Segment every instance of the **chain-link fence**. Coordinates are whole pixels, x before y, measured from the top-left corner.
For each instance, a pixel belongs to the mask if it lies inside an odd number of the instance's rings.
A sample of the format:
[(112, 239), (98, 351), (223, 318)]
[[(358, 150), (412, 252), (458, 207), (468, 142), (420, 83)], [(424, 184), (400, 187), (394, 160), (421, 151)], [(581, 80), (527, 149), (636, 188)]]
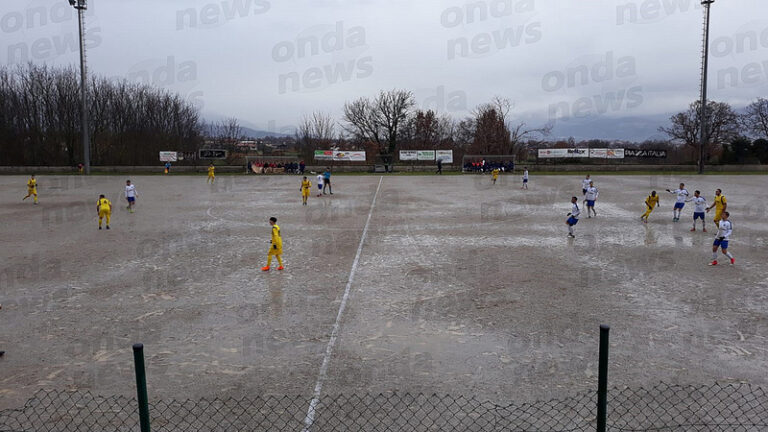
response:
[[(330, 395), (319, 398), (309, 431), (594, 431), (596, 419), (596, 392), (585, 392), (569, 398), (522, 404), (500, 404), (480, 401), (474, 398), (435, 395), (390, 393), (359, 395)], [(768, 431), (768, 397), (762, 388), (746, 384), (729, 385), (687, 386), (661, 384), (654, 387), (614, 389), (608, 392), (608, 431)], [(311, 397), (260, 396), (239, 398), (157, 401), (150, 404), (151, 425), (154, 431), (304, 431), (307, 426), (307, 413)], [(135, 399), (124, 397), (100, 397), (87, 392), (39, 391), (22, 409), (0, 411), (0, 432), (75, 431), (139, 431), (138, 405)]]

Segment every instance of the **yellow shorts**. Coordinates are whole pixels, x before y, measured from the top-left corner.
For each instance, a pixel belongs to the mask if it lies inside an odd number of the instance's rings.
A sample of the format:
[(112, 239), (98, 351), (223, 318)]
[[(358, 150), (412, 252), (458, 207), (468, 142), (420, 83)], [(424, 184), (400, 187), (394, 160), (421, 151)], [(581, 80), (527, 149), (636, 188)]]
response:
[(714, 218), (714, 222), (717, 223), (722, 219), (722, 210), (720, 211), (716, 211)]
[(310, 194), (310, 190), (308, 189), (302, 189), (302, 196), (304, 197), (308, 197)]
[(276, 249), (270, 246), (268, 253), (268, 255), (282, 255), (282, 248), (278, 248)]
[(100, 210), (98, 214), (100, 219), (101, 218), (112, 216), (111, 215), (111, 211), (109, 210)]

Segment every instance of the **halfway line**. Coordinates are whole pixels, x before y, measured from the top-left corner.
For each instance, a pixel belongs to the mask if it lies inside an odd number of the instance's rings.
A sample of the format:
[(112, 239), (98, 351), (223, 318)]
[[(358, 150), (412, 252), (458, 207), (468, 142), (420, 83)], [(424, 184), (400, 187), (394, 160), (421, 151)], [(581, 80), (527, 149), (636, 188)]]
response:
[(383, 179), (382, 175), (373, 198), (364, 229), (359, 243), (346, 286), (332, 331), (320, 369), (319, 375), (314, 388), (313, 397), (310, 403), (307, 414), (304, 421), (304, 427), (303, 432), (309, 432), (315, 420), (316, 408), (319, 401), (323, 385), (327, 377), (327, 373), (330, 361), (338, 335), (340, 324), (349, 296), (351, 287), (361, 254), (364, 242), (367, 236), (369, 225), (378, 195)]

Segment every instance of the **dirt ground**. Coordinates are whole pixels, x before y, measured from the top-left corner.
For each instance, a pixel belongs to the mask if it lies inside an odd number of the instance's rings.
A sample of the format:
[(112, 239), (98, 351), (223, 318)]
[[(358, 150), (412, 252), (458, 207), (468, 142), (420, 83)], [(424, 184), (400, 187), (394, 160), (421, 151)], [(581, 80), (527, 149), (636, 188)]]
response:
[[(132, 343), (145, 343), (150, 398), (191, 398), (269, 394), (311, 394), (320, 380), (323, 393), (339, 394), (402, 391), (471, 395), (484, 399), (522, 401), (565, 396), (597, 387), (598, 325), (612, 325), (609, 385), (706, 384), (716, 381), (768, 384), (768, 237), (766, 218), (768, 176), (593, 176), (600, 193), (596, 218), (582, 218), (571, 241), (564, 223), (571, 195), (581, 196), (581, 175), (538, 176), (532, 171), (530, 190), (520, 190), (518, 176), (504, 176), (493, 186), (489, 176), (336, 176), (333, 196), (310, 197), (309, 206), (301, 207), (298, 176), (220, 176), (215, 185), (207, 185), (205, 176), (132, 177), (139, 194), (136, 213), (127, 213), (122, 195), (125, 176), (39, 176), (40, 205), (24, 200), (26, 176), (0, 176), (0, 304), (0, 351), (0, 409), (20, 406), (39, 389), (82, 389), (105, 395), (134, 395)], [(707, 217), (709, 233), (691, 232), (692, 204), (686, 206), (680, 223), (672, 222), (673, 196), (661, 191), (684, 181), (691, 192), (699, 188), (711, 204), (714, 188), (724, 189), (735, 230), (730, 244), (737, 264), (708, 267), (714, 233), (711, 212)], [(283, 231), (285, 271), (262, 272), (270, 233), (268, 217), (276, 216)], [(110, 231), (98, 231), (95, 204), (100, 192), (115, 203)], [(651, 189), (661, 192), (661, 203), (645, 226), (638, 220)], [(339, 336), (328, 346), (336, 322)], [(354, 279), (344, 295), (354, 267)]]

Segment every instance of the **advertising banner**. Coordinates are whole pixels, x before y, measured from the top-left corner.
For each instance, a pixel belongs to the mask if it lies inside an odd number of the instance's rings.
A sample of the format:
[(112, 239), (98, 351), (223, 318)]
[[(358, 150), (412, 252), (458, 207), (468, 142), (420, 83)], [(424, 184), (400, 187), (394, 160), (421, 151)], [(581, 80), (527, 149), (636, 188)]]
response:
[(566, 149), (566, 156), (564, 157), (573, 158), (585, 158), (589, 157), (589, 149), (586, 149), (574, 148), (572, 149)]
[(400, 150), (399, 153), (399, 159), (402, 161), (413, 161), (418, 160), (418, 152), (415, 150)]
[(366, 160), (366, 151), (335, 151), (333, 154), (333, 161), (342, 161), (365, 162)]
[(177, 157), (177, 152), (167, 151), (160, 151), (159, 153), (159, 157), (161, 162), (175, 162), (178, 160)]
[(624, 149), (589, 149), (589, 158), (618, 159), (624, 159)]
[(437, 150), (436, 153), (436, 160), (440, 160), (445, 164), (452, 164), (453, 162), (453, 151), (451, 150)]
[(314, 160), (324, 160), (343, 161), (366, 162), (366, 151), (344, 151), (322, 150), (315, 150), (314, 155)]
[(589, 157), (589, 149), (574, 148), (568, 149), (556, 148), (551, 149), (538, 149), (538, 158), (574, 158)]
[(417, 151), (417, 160), (424, 161), (434, 161), (435, 159), (435, 151), (433, 150), (421, 150)]
[(650, 158), (667, 158), (667, 150), (650, 150), (628, 149), (624, 149), (624, 156), (627, 157)]

